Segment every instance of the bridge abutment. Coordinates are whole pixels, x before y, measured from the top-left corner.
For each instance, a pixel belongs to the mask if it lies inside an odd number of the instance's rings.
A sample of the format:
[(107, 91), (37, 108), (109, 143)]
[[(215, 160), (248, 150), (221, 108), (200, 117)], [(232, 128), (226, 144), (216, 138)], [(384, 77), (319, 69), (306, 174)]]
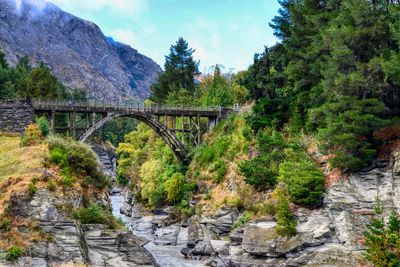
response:
[(8, 132), (23, 133), (26, 127), (27, 126), (35, 121), (35, 115), (33, 107), (25, 100), (0, 100), (0, 131)]

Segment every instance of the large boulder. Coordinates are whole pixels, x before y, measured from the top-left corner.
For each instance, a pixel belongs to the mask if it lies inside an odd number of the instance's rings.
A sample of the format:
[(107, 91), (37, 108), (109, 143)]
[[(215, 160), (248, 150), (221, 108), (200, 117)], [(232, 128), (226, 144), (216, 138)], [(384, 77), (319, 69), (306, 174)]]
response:
[(230, 209), (220, 209), (213, 215), (209, 217), (203, 217), (200, 224), (204, 224), (209, 229), (213, 232), (218, 235), (224, 235), (228, 233), (232, 230), (234, 222), (235, 222), (238, 217), (238, 212)]
[(250, 225), (244, 229), (242, 246), (245, 251), (252, 255), (266, 257), (278, 257), (287, 255), (289, 253), (299, 252), (309, 247), (313, 247), (321, 245), (327, 242), (336, 241), (334, 234), (334, 228), (328, 215), (320, 211), (316, 211), (304, 217), (304, 221), (298, 221), (297, 234), (290, 237), (279, 236), (276, 231), (276, 223), (272, 221), (260, 222)]
[(177, 245), (178, 236), (180, 231), (180, 225), (176, 224), (165, 227), (159, 228), (155, 231), (154, 236), (154, 243), (157, 245)]

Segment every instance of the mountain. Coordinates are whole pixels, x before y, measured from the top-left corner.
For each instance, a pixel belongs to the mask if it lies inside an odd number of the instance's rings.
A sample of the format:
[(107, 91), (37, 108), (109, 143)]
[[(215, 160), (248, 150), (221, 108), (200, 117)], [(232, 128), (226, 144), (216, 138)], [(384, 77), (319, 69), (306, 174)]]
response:
[(48, 65), (54, 74), (67, 86), (85, 90), (91, 98), (113, 101), (127, 99), (144, 99), (150, 95), (149, 85), (156, 80), (162, 69), (153, 60), (141, 54), (136, 50), (127, 45), (115, 41), (111, 38), (107, 38), (96, 24), (79, 18), (63, 11), (53, 4), (38, 0), (0, 0), (0, 49), (5, 53), (10, 64), (15, 65), (21, 57), (28, 55), (33, 65), (43, 62)]

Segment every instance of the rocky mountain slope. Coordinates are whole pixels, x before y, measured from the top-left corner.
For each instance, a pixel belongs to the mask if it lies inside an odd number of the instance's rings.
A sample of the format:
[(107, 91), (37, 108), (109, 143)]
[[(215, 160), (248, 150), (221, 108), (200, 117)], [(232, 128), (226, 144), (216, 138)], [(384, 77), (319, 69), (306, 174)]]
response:
[(43, 62), (49, 66), (54, 74), (66, 85), (75, 88), (84, 89), (90, 97), (105, 100), (118, 100), (134, 98), (142, 99), (149, 96), (149, 86), (157, 77), (161, 69), (154, 61), (127, 45), (115, 41), (110, 38), (105, 37), (98, 26), (91, 22), (83, 20), (63, 11), (53, 4), (41, 2), (40, 8), (28, 0), (17, 1), (7, 0), (0, 0), (0, 50), (4, 51), (8, 60), (12, 65), (16, 64), (21, 57), (28, 55), (33, 64)]

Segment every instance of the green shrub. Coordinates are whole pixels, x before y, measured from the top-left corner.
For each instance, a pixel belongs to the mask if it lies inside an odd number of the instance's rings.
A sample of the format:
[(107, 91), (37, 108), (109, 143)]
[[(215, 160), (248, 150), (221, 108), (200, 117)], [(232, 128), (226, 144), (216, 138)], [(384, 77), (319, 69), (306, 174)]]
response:
[(32, 180), (28, 186), (28, 192), (30, 196), (32, 196), (37, 192), (37, 188), (34, 182)]
[(174, 173), (171, 178), (167, 179), (167, 181), (165, 181), (165, 187), (167, 194), (167, 200), (175, 203), (179, 202), (182, 198), (185, 187), (185, 178), (183, 174), (179, 173)]
[(78, 220), (83, 224), (101, 224), (105, 223), (106, 219), (105, 221), (104, 213), (102, 208), (96, 204), (92, 204), (87, 208), (83, 208), (79, 209), (74, 212), (74, 218)]
[(216, 171), (215, 182), (220, 183), (223, 181), (227, 172), (227, 165), (223, 160), (219, 160), (215, 163), (214, 167), (215, 173)]
[(269, 215), (275, 215), (276, 213), (276, 206), (271, 202), (267, 202), (265, 205), (265, 212)]
[(12, 246), (7, 252), (6, 256), (6, 260), (9, 261), (14, 261), (16, 260), (23, 255), (24, 251), (24, 249), (20, 247), (16, 246)]
[(130, 180), (125, 175), (118, 173), (117, 177), (116, 178), (117, 183), (121, 185), (126, 186), (128, 185)]
[(286, 183), (288, 185), (288, 189), (292, 202), (297, 204), (304, 205), (311, 207), (320, 204), (324, 190), (324, 176), (322, 171), (317, 167), (315, 162), (303, 151), (288, 151), (288, 156), (284, 162), (279, 165), (279, 181)]
[(236, 228), (246, 223), (252, 219), (253, 215), (252, 213), (247, 211), (236, 220), (233, 225), (233, 228)]
[(2, 218), (0, 222), (0, 230), (3, 231), (10, 231), (11, 229), (11, 221), (7, 218)]
[[(63, 184), (66, 186), (72, 186), (72, 184), (76, 182), (76, 178), (81, 178), (80, 182), (85, 186), (93, 185), (99, 188), (104, 188), (108, 186), (110, 180), (103, 173), (100, 165), (98, 161), (97, 156), (89, 146), (75, 141), (67, 140), (57, 137), (50, 137), (49, 140), (50, 158), (50, 162), (58, 165), (62, 169), (63, 179)], [(84, 177), (91, 177), (89, 179)]]
[(259, 133), (257, 137), (258, 148), (260, 155), (257, 157), (243, 162), (238, 166), (245, 177), (245, 182), (250, 185), (251, 185), (260, 190), (266, 190), (274, 187), (277, 181), (279, 169), (279, 163), (285, 158), (284, 150), (288, 145), (284, 139), (282, 134), (277, 131), (269, 129), (266, 129)]
[(388, 111), (383, 102), (376, 99), (359, 99), (349, 96), (337, 96), (335, 99), (309, 111), (308, 127), (313, 130), (317, 130), (317, 137), (320, 142), (320, 148), (327, 153), (331, 153), (336, 156), (329, 161), (332, 165), (346, 171), (352, 172), (357, 171), (369, 165), (372, 161), (376, 151), (374, 148), (372, 137), (374, 131), (387, 124), (389, 122), (381, 117)]
[(59, 167), (63, 167), (67, 162), (67, 157), (68, 155), (66, 150), (60, 147), (56, 147), (52, 149), (51, 148), (50, 155), (50, 159), (49, 157), (50, 162), (56, 164), (61, 166)]
[(110, 211), (102, 209), (103, 208), (96, 204), (92, 204), (86, 208), (81, 208), (75, 211), (74, 211), (73, 215), (75, 219), (79, 220), (82, 224), (105, 224), (109, 226), (109, 227), (113, 229), (118, 229), (120, 228), (124, 225), (119, 221), (112, 215)]
[(366, 249), (364, 255), (365, 258), (375, 266), (383, 267), (386, 266), (400, 266), (400, 220), (398, 216), (394, 211), (390, 214), (388, 222), (386, 223), (383, 216), (383, 209), (379, 194), (376, 198), (375, 210), (375, 214), (367, 226), (367, 230), (364, 232), (364, 236)]
[(39, 127), (40, 130), (43, 136), (46, 137), (49, 135), (50, 131), (50, 127), (47, 119), (43, 116), (41, 117), (36, 119), (36, 122)]
[(56, 191), (57, 187), (57, 185), (55, 181), (53, 180), (49, 180), (47, 183), (47, 189), (51, 192), (52, 192)]
[(295, 234), (296, 230), (297, 222), (292, 213), (289, 207), (289, 197), (287, 189), (287, 185), (283, 183), (280, 183), (275, 190), (276, 194), (277, 194), (278, 202), (276, 206), (276, 218), (277, 224), (276, 229), (278, 234), (284, 236), (290, 236)]

